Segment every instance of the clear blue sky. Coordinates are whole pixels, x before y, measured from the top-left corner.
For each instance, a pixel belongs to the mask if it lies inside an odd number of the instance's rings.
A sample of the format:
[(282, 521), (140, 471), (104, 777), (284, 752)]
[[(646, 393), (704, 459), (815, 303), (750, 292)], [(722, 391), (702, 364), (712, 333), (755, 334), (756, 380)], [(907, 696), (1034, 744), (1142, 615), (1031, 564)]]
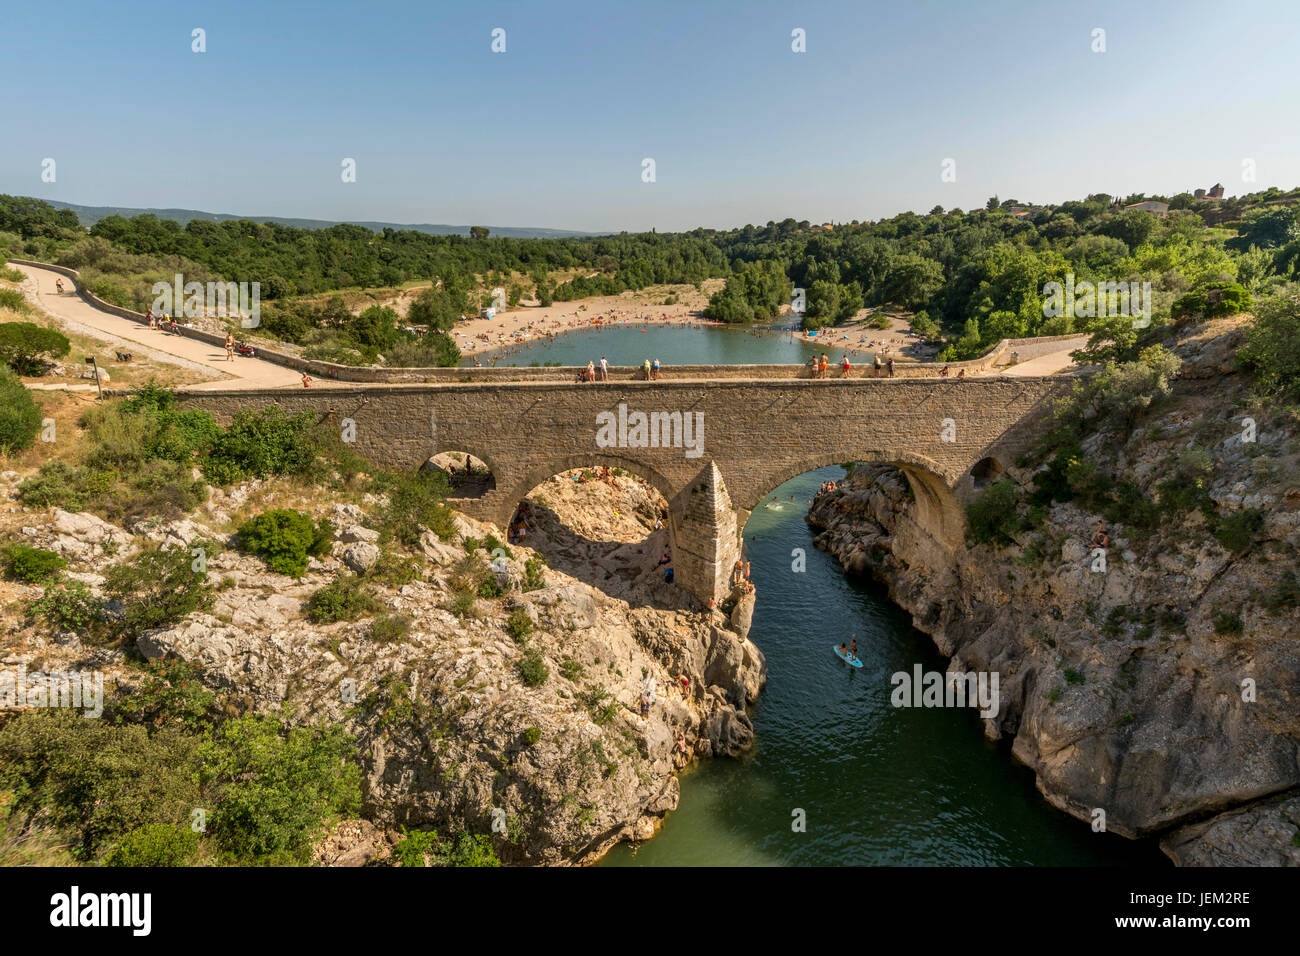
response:
[[(920, 0), (884, 3), (867, 0), (629, 0), (493, 2), (207, 2), (114, 0), (109, 2), (9, 4), (0, 31), (0, 89), (4, 89), (0, 191), (96, 205), (180, 207), (254, 215), (616, 230), (722, 228), (791, 217), (816, 221), (882, 218), (904, 210), (979, 206), (989, 195), (1050, 203), (1094, 192), (1174, 192), (1223, 181), (1229, 194), (1300, 183), (1300, 0), (1096, 0)], [(357, 182), (339, 181), (344, 157), (357, 159)], [(207, 53), (190, 52), (194, 27), (206, 29)], [(491, 53), (491, 30), (505, 28), (507, 52)], [(40, 181), (43, 158), (57, 161), (57, 183)], [(806, 30), (807, 53), (791, 52), (791, 30)], [(956, 159), (956, 183), (940, 182), (941, 161)], [(1257, 162), (1257, 183), (1241, 182), (1242, 159)], [(645, 156), (656, 161), (657, 183), (640, 181)], [(1091, 52), (1095, 27), (1106, 29), (1106, 53)]]

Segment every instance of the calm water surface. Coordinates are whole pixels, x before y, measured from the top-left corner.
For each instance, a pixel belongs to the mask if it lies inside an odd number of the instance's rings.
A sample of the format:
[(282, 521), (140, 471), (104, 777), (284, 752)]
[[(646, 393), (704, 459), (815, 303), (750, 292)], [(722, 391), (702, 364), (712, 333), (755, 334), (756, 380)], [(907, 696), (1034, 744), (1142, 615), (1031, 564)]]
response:
[[(838, 337), (823, 343), (811, 343), (792, 339), (784, 330), (769, 328), (751, 328), (656, 326), (627, 325), (586, 329), (519, 346), (483, 353), (477, 357), (486, 367), (495, 359), (498, 366), (556, 363), (567, 366), (583, 365), (607, 356), (610, 364), (640, 366), (645, 360), (658, 358), (665, 366), (688, 364), (764, 364), (805, 363), (815, 354), (827, 353), (837, 363), (846, 346)], [(853, 362), (871, 361), (872, 353), (856, 341), (862, 336), (853, 335), (851, 345), (863, 350), (850, 357)], [(461, 366), (473, 366), (474, 357), (465, 357)]]

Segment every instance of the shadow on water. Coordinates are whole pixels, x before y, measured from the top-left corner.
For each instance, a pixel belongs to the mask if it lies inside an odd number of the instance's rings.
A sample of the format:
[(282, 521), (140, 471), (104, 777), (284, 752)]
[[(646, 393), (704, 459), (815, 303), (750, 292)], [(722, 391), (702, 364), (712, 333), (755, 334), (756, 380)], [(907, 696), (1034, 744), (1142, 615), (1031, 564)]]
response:
[[(841, 478), (842, 468), (807, 473), (781, 486), (753, 511), (744, 535), (759, 595), (750, 636), (767, 657), (769, 681), (753, 713), (757, 739), (754, 750), (739, 760), (709, 760), (682, 777), (680, 808), (669, 815), (659, 835), (638, 847), (619, 845), (606, 856), (603, 865), (1022, 865), (1153, 866), (1170, 865), (1152, 841), (1135, 842), (1092, 831), (1089, 825), (1052, 808), (1036, 791), (1033, 772), (1012, 762), (1008, 746), (987, 742), (976, 714), (958, 709), (893, 708), (891, 675), (920, 663), (925, 670), (945, 670), (946, 661), (875, 582), (847, 578), (833, 557), (815, 549), (806, 522), (807, 503), (822, 481)], [(863, 668), (851, 669), (833, 654), (834, 643), (856, 635)], [(792, 571), (792, 549), (806, 551), (806, 572)], [(806, 816), (806, 833), (792, 832), (797, 812)]]

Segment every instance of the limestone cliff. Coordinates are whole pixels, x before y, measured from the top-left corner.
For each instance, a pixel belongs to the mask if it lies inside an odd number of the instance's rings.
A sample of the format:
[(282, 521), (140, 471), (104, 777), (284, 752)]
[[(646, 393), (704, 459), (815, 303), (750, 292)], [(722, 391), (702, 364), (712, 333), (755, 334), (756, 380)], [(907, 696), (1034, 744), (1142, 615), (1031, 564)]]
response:
[[(809, 513), (818, 546), (835, 554), (848, 571), (876, 576), (959, 671), (999, 671), (1002, 699), (999, 715), (984, 722), (989, 738), (1010, 740), (1013, 755), (1035, 770), (1040, 790), (1051, 803), (1087, 821), (1101, 808), (1109, 831), (1132, 837), (1161, 834), (1163, 848), (1176, 862), (1192, 864), (1300, 864), (1300, 632), (1295, 573), (1300, 547), (1299, 427), (1290, 412), (1251, 406), (1246, 385), (1232, 371), (1235, 331), (1208, 327), (1184, 334), (1174, 347), (1185, 363), (1170, 396), (1153, 408), (1126, 441), (1102, 430), (1083, 442), (1084, 456), (1101, 470), (1155, 498), (1179, 492), (1165, 480), (1196, 482), (1212, 505), (1139, 527), (1108, 521), (1111, 539), (1102, 571), (1090, 544), (1099, 516), (1072, 501), (1054, 503), (1000, 546), (967, 543), (949, 560), (937, 560), (907, 517), (914, 506), (906, 479), (892, 468), (858, 466), (839, 490), (818, 496)], [(1025, 494), (1043, 462), (1008, 463), (1005, 475)], [(1236, 526), (1253, 530), (1239, 542), (1224, 533), (1236, 515)], [(1242, 423), (1247, 416), (1256, 418), (1254, 435)], [(1220, 534), (1211, 534), (1206, 521), (1212, 514)]]
[[(419, 555), (404, 555), (400, 574), (375, 566), (383, 551), (366, 523), (371, 502), (326, 505), (274, 483), (254, 482), (212, 496), (194, 517), (169, 523), (147, 520), (122, 529), (89, 514), (10, 514), (24, 540), (65, 556), (71, 574), (96, 588), (108, 563), (129, 562), (140, 548), (218, 542), (205, 570), (217, 593), (211, 610), (139, 636), (135, 649), (147, 659), (173, 658), (201, 664), (203, 681), (224, 694), (234, 711), (288, 709), (295, 720), (341, 722), (358, 740), (364, 775), (365, 820), (346, 821), (317, 851), (321, 862), (361, 864), (385, 856), (399, 826), (491, 834), (503, 863), (562, 864), (594, 859), (619, 840), (648, 838), (679, 797), (675, 772), (695, 757), (736, 754), (752, 745), (753, 731), (746, 710), (765, 682), (764, 657), (742, 632), (695, 610), (668, 584), (657, 564), (664, 532), (654, 532), (655, 504), (632, 478), (618, 478), (585, 505), (596, 518), (578, 516), (572, 490), (558, 482), (534, 499), (533, 542), (552, 534), (554, 568), (529, 562), (537, 552), (517, 543), (491, 556), (483, 543), (502, 530), (460, 518), (449, 542), (425, 533)], [(261, 560), (231, 548), (233, 517), (253, 504), (298, 507), (331, 519), (337, 531), (332, 555), (313, 560), (301, 580), (269, 572)], [(3, 649), (6, 660), (51, 668), (97, 667), (126, 687), (139, 678), (122, 648), (83, 645), (75, 633), (48, 635), (13, 617)], [(405, 633), (382, 631), (373, 617), (314, 625), (303, 614), (309, 596), (352, 569), (362, 571), (386, 613), (410, 619)], [(490, 570), (500, 592), (457, 607), (452, 586), (474, 562)], [(3, 583), (12, 598), (30, 599), (38, 588)], [(654, 703), (644, 717), (639, 706), (647, 681), (654, 681)], [(648, 534), (647, 540), (629, 546), (618, 539)], [(561, 516), (589, 537), (563, 529)]]

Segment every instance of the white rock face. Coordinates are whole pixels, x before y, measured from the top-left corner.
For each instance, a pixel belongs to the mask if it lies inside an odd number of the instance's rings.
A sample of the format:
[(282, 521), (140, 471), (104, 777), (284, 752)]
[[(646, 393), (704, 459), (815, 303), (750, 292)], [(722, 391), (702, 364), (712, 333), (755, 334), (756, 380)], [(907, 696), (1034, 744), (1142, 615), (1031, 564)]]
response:
[(373, 568), (380, 558), (381, 552), (377, 546), (368, 542), (360, 541), (345, 548), (342, 555), (343, 562), (354, 572), (363, 573)]

